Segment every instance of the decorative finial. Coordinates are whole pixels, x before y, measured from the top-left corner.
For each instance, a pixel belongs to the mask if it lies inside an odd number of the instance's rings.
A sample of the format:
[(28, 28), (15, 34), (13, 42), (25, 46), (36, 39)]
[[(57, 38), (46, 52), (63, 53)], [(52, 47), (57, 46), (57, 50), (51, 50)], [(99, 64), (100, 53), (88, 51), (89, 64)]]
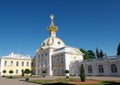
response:
[(53, 21), (54, 18), (54, 15), (52, 14), (51, 13), (50, 17)]
[(54, 26), (54, 21), (53, 23), (54, 15), (52, 14), (50, 15), (51, 21), (51, 26)]
[(55, 37), (56, 36), (56, 32), (58, 29), (58, 27), (54, 25), (54, 15), (52, 14), (51, 13), (50, 18), (51, 19), (50, 26), (48, 28), (49, 33), (50, 31), (50, 36), (54, 36)]

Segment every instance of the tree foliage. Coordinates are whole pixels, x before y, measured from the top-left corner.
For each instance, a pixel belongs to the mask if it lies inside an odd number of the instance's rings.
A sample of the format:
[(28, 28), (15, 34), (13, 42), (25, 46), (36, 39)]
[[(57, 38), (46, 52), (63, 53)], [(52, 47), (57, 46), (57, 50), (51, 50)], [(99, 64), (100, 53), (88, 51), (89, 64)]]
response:
[(100, 57), (98, 48), (96, 48), (96, 56), (99, 57)]
[(102, 50), (101, 49), (99, 54), (101, 58), (102, 57), (103, 59), (104, 55), (104, 54)]
[(81, 48), (80, 51), (85, 54), (83, 55), (84, 59), (84, 60), (89, 59), (90, 59), (89, 55), (88, 54), (86, 50), (85, 52), (85, 50)]
[(24, 70), (21, 70), (22, 74), (21, 75), (23, 78), (24, 74)]
[(45, 70), (43, 70), (42, 73), (45, 74), (48, 72)]
[(6, 73), (6, 70), (3, 70), (3, 73)]
[(9, 73), (12, 74), (13, 74), (13, 70), (10, 70)]
[(80, 75), (81, 80), (83, 83), (86, 79), (86, 76), (83, 64), (81, 64)]
[(48, 71), (44, 70), (41, 72), (43, 73), (43, 77), (45, 77), (45, 75), (47, 72)]
[(95, 58), (95, 54), (92, 50), (88, 50), (87, 53), (91, 59)]
[(30, 74), (32, 72), (28, 69), (25, 69), (24, 73), (26, 74)]
[(117, 49), (117, 55), (120, 55), (120, 42)]
[(69, 70), (65, 70), (65, 73), (69, 73)]
[(101, 49), (100, 52), (97, 47), (96, 50), (96, 54), (97, 58), (103, 58), (104, 57), (104, 53)]

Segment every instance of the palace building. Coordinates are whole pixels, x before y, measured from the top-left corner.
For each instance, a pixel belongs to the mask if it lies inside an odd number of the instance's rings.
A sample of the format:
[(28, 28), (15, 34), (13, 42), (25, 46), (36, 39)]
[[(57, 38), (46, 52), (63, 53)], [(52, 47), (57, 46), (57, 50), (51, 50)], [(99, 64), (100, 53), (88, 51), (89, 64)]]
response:
[[(15, 75), (21, 75), (22, 74), (22, 70), (29, 69), (31, 70), (31, 66), (32, 60), (29, 55), (27, 56), (22, 55), (18, 54), (14, 54), (13, 52), (9, 54), (9, 55), (1, 57), (0, 60), (0, 75), (6, 75), (4, 76)], [(11, 69), (13, 72), (11, 75), (9, 72)]]
[(69, 70), (70, 71), (70, 75), (80, 75), (80, 70), (81, 64), (83, 64), (85, 69), (86, 75), (95, 76), (120, 76), (120, 56), (116, 56), (110, 57), (112, 56), (101, 58), (97, 58), (93, 59), (83, 60), (83, 56), (84, 54), (78, 49), (73, 47), (67, 46), (65, 44), (60, 38), (56, 37), (56, 33), (58, 29), (58, 27), (54, 25), (53, 19), (54, 21), (54, 16), (52, 15), (49, 17), (51, 18), (51, 22), (49, 28), (48, 26), (49, 37), (42, 42), (39, 49), (36, 52), (36, 54), (34, 60), (34, 70), (33, 72), (37, 75), (41, 75), (43, 70), (45, 70), (47, 71), (47, 75), (52, 76), (60, 76), (65, 75), (65, 70)]
[(34, 70), (36, 75), (41, 75), (43, 70), (46, 70), (47, 71), (47, 75), (52, 76), (56, 76), (56, 75), (58, 76), (65, 75), (65, 70), (69, 70), (70, 71), (70, 75), (71, 73), (72, 75), (70, 67), (70, 63), (76, 61), (81, 60), (82, 62), (83, 58), (83, 54), (79, 49), (68, 46), (65, 45), (65, 44), (60, 38), (56, 37), (56, 33), (58, 29), (58, 27), (54, 25), (54, 16), (52, 15), (49, 17), (51, 18), (51, 22), (49, 28), (48, 26), (49, 37), (42, 42), (39, 49), (36, 51), (35, 60), (34, 58), (35, 64), (35, 70)]
[(80, 70), (82, 63), (84, 66), (86, 75), (93, 76), (120, 76), (120, 55), (107, 57), (84, 60), (83, 59), (84, 54), (77, 48), (71, 47), (72, 46), (67, 46), (61, 39), (56, 36), (56, 32), (58, 31), (58, 27), (54, 25), (54, 17), (52, 14), (50, 17), (51, 20), (50, 25), (48, 28), (49, 37), (44, 40), (43, 41), (40, 46), (37, 50), (34, 58), (33, 59), (29, 56), (25, 56), (20, 54), (14, 54), (13, 52), (7, 56), (4, 56), (0, 58), (0, 75), (4, 75), (7, 76), (11, 75), (8, 71), (13, 70), (13, 74), (12, 75), (20, 75), (22, 74), (22, 70), (28, 69), (32, 70), (33, 74), (37, 75), (41, 75), (43, 74), (43, 70), (44, 71), (48, 72), (45, 74), (48, 76), (64, 76), (65, 74), (65, 70), (69, 70), (69, 75), (76, 76), (76, 75), (80, 75)]
[(76, 74), (80, 74), (76, 71), (78, 71), (77, 68), (80, 68), (81, 64), (85, 65), (84, 66), (86, 75), (93, 76), (120, 76), (120, 55), (118, 56), (111, 56), (102, 58), (98, 58), (85, 60), (81, 62), (77, 61), (75, 62), (71, 62), (71, 69), (73, 69), (72, 73), (75, 75)]

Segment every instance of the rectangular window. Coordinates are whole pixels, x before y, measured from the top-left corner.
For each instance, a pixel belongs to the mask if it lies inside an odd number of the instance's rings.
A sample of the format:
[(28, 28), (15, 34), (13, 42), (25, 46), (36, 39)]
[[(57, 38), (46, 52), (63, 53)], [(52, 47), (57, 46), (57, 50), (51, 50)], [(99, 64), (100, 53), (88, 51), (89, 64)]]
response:
[(63, 64), (64, 60), (65, 59), (61, 58), (61, 64)]
[(17, 66), (19, 66), (19, 62), (17, 60), (16, 65)]
[(10, 66), (13, 66), (13, 61), (11, 61)]
[(7, 61), (5, 61), (4, 64), (4, 66), (7, 66)]
[(16, 70), (16, 74), (18, 74), (18, 70)]
[(27, 62), (27, 66), (29, 66), (29, 62)]
[(24, 62), (22, 62), (22, 66), (24, 66)]

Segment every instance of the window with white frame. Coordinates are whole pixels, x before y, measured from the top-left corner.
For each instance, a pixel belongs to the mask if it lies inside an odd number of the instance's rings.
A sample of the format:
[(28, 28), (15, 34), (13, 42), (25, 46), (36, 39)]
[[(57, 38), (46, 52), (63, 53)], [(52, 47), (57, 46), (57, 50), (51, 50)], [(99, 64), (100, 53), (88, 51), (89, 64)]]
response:
[(117, 66), (115, 64), (111, 64), (111, 72), (113, 73), (117, 73)]
[(24, 62), (22, 62), (22, 66), (24, 66)]
[(29, 62), (27, 62), (27, 66), (29, 66)]
[(88, 66), (88, 73), (92, 73), (92, 66)]
[(13, 66), (13, 61), (11, 61), (10, 64), (10, 66)]
[(99, 73), (104, 73), (103, 65), (99, 65), (98, 67), (99, 71)]
[(16, 74), (18, 74), (18, 70), (16, 70)]
[(7, 66), (7, 61), (5, 61), (4, 64), (4, 66)]
[(17, 66), (19, 66), (19, 62), (17, 60), (16, 65)]

